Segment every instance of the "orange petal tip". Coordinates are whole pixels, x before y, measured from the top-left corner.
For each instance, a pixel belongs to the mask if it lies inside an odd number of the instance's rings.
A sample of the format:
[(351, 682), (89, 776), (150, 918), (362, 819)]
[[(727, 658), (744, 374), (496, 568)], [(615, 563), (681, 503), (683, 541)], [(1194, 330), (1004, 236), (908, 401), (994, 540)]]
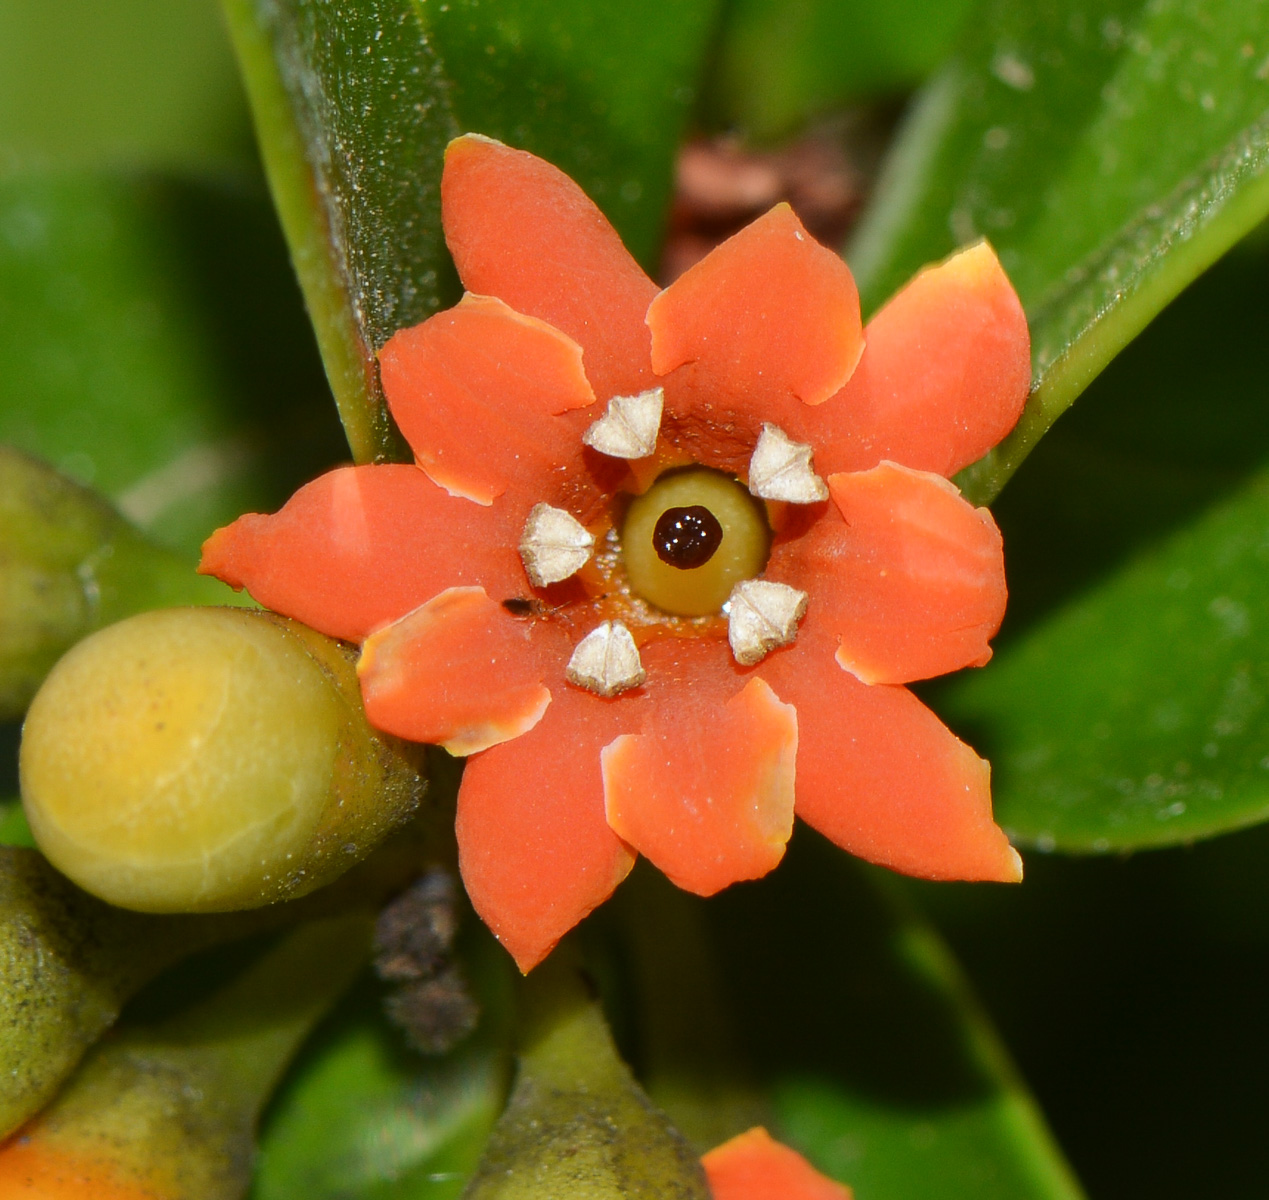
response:
[(772, 1138), (763, 1127), (755, 1127), (708, 1152), (701, 1160), (710, 1188), (713, 1200), (851, 1200), (851, 1190), (814, 1169), (802, 1155)]
[(713, 250), (653, 299), (645, 318), (652, 336), (652, 367), (659, 376), (693, 361), (725, 392), (768, 389), (773, 397), (790, 395), (813, 407), (833, 397), (849, 380), (863, 355), (864, 341), (857, 290), (848, 267), (838, 255), (814, 241), (787, 205), (778, 205)]
[(700, 895), (711, 895), (737, 881), (762, 877), (779, 863), (792, 830), (798, 717), (792, 706), (781, 702), (764, 680), (753, 678), (716, 713), (713, 723), (688, 746), (674, 712), (646, 733), (622, 735), (604, 747), (601, 756), (607, 821), (615, 833), (665, 873), (677, 886)]

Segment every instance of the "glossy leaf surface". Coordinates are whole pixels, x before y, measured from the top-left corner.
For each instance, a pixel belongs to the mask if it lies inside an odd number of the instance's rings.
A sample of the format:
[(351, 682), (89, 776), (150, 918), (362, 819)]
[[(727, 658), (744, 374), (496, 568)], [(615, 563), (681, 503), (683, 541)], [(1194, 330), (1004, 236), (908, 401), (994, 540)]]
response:
[(760, 882), (731, 889), (705, 904), (646, 877), (631, 884), (645, 889), (627, 915), (652, 925), (636, 935), (643, 1044), (652, 1095), (687, 1132), (711, 1144), (762, 1120), (824, 1172), (873, 1200), (901, 1200), (918, 1195), (952, 1195), (970, 1200), (1077, 1200), (1083, 1195), (943, 943), (902, 900), (889, 875), (855, 862), (804, 827), (796, 833), (782, 867)]
[(1027, 308), (1033, 335), (1033, 394), (1016, 432), (960, 479), (977, 501), (993, 498), (1038, 439), (1120, 349), (1180, 290), (1269, 212), (1269, 69), (1269, 43), (1262, 0), (1234, 0), (1215, 9), (1199, 0), (1083, 0), (1024, 5), (992, 0), (972, 23), (960, 53), (926, 86), (890, 159), (890, 169), (850, 255), (868, 305), (873, 307), (923, 263), (984, 235), (995, 245)]
[(1269, 593), (1269, 482), (1263, 472), (1269, 429), (1262, 393), (1269, 354), (1259, 334), (1269, 316), (1263, 281), (1269, 255), (1249, 248), (1236, 251), (1177, 301), (1093, 386), (1088, 399), (1050, 436), (996, 507), (1011, 554), (1011, 614), (996, 658), (984, 671), (966, 674), (936, 694), (937, 707), (992, 763), (997, 817), (1014, 837), (1042, 848), (1094, 852), (1187, 842), (1269, 817), (1269, 719), (1266, 715)]
[(299, 1194), (314, 1200), (416, 1200), (449, 1200), (463, 1191), (504, 1102), (511, 1070), (509, 962), (482, 929), (464, 937), (463, 970), (480, 1004), (481, 1018), (476, 1034), (442, 1057), (422, 1057), (408, 1049), (400, 1033), (383, 1019), (383, 986), (367, 976), (320, 1029), (280, 1088), (262, 1127), (260, 1160), (251, 1200), (287, 1200)]
[(471, 0), (389, 0), (321, 5), (313, 0), (225, 0), (271, 182), (355, 459), (401, 457), (403, 450), (382, 401), (373, 357), (395, 330), (416, 323), (457, 295), (440, 232), (438, 186), (444, 145), (459, 132), (477, 131), (537, 152), (571, 173), (604, 209), (645, 264), (655, 258), (677, 144), (690, 103), (718, 0), (644, 6), (526, 0), (490, 5)]
[(209, 531), (246, 509), (271, 506), (337, 452), (323, 384), (282, 247), (263, 199), (229, 188), (197, 186), (147, 179), (59, 173), (15, 176), (0, 181), (0, 438), (106, 494), (129, 519), (162, 542), (192, 555)]

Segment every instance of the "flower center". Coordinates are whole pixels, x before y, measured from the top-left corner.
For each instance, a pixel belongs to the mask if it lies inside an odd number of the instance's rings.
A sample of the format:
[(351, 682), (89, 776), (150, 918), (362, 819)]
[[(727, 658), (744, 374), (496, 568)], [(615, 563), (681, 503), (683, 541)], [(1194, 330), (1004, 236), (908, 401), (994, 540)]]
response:
[(622, 550), (630, 586), (645, 601), (669, 613), (685, 616), (702, 616), (719, 613), (736, 583), (757, 576), (766, 564), (771, 536), (764, 508), (739, 482), (721, 472), (703, 468), (667, 471), (646, 492), (631, 501), (621, 531)]

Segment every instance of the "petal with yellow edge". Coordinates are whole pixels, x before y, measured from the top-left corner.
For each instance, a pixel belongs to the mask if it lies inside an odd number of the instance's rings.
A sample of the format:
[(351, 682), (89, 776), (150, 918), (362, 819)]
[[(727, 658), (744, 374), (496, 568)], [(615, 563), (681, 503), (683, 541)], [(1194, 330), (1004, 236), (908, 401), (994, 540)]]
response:
[(800, 537), (776, 546), (769, 568), (770, 577), (809, 591), (818, 619), (838, 637), (837, 662), (866, 684), (900, 684), (986, 663), (993, 653), (988, 643), (1003, 620), (1007, 596), (1001, 535), (989, 511), (968, 504), (953, 484), (940, 476), (884, 462), (870, 471), (830, 475), (831, 507)]
[(559, 635), (541, 622), (516, 619), (478, 587), (449, 588), (406, 616), (371, 635), (364, 644), (357, 669), (368, 719), (378, 729), (414, 741), (441, 745), (453, 755), (467, 756), (524, 734), (538, 724), (551, 700), (551, 693), (543, 684), (535, 638), (559, 642)]
[(822, 472), (867, 469), (886, 459), (949, 477), (994, 447), (1016, 425), (1029, 391), (1031, 375), (1029, 334), (1022, 306), (990, 245), (982, 241), (919, 273), (876, 314), (866, 327), (866, 347), (856, 372), (844, 389), (813, 416), (822, 426), (807, 426)]
[(812, 606), (800, 630), (796, 647), (771, 654), (756, 670), (798, 711), (797, 815), (848, 852), (905, 874), (936, 880), (988, 880), (1017, 883), (1022, 877), (1022, 861), (991, 817), (990, 766), (950, 732), (934, 714), (904, 687), (863, 684), (835, 662), (836, 638), (819, 624)]
[(467, 294), (457, 306), (392, 336), (380, 354), (381, 378), (391, 411), (425, 473), (448, 491), (486, 506), (515, 483), (535, 500), (543, 477), (581, 453), (580, 428), (559, 415), (594, 403), (595, 397), (583, 370), (581, 346), (541, 320), (518, 313), (496, 298)]
[(582, 346), (587, 375), (602, 401), (616, 394), (634, 394), (656, 385), (650, 367), (649, 334), (643, 320), (657, 287), (639, 267), (599, 209), (567, 175), (542, 159), (480, 135), (468, 134), (453, 140), (447, 149), (441, 187), (442, 215), (446, 241), (465, 287), (471, 292), (498, 297), (518, 311), (548, 322)]
[(797, 715), (763, 680), (752, 678), (724, 704), (698, 687), (679, 688), (664, 695), (642, 733), (620, 736), (603, 749), (602, 761), (607, 820), (614, 830), (682, 889), (709, 896), (736, 882), (763, 876), (779, 863), (792, 830), (798, 731)]
[(648, 309), (647, 321), (652, 333), (652, 363), (658, 374), (665, 375), (686, 364), (696, 364), (700, 403), (708, 403), (708, 392), (745, 397), (752, 407), (772, 412), (771, 406), (792, 398), (817, 406), (836, 394), (851, 377), (864, 347), (857, 291), (849, 270), (840, 257), (814, 241), (788, 206), (782, 203), (723, 243), (657, 296)]

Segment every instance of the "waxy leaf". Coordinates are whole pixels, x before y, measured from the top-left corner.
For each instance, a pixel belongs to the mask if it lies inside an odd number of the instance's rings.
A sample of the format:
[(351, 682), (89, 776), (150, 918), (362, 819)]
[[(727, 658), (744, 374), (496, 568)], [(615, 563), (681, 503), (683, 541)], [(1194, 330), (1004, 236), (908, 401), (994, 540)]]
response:
[(497, 0), (366, 0), (331, 4), (308, 0), (225, 0), (270, 180), (349, 440), (357, 461), (402, 457), (406, 453), (384, 405), (374, 356), (394, 331), (424, 319), (457, 295), (438, 219), (443, 147), (459, 132), (476, 131), (543, 155), (574, 175), (608, 214), (646, 265), (654, 259), (671, 182), (673, 158), (690, 104), (718, 0), (665, 1), (633, 7), (613, 0)]
[(399, 1033), (386, 1024), (382, 1011), (382, 989), (368, 978), (329, 1020), (302, 1055), (272, 1104), (261, 1134), (261, 1152), (251, 1200), (287, 1200), (299, 1194), (311, 1200), (416, 1200), (452, 1200), (459, 1195), (479, 1160), (483, 1145), (500, 1111), (506, 1092), (510, 1056), (486, 1030), (442, 1059), (423, 1059), (407, 1050)]
[(1013, 837), (1044, 849), (1104, 851), (1174, 844), (1269, 819), (1269, 474), (1262, 474), (1228, 502), (1063, 610), (1000, 654), (988, 672), (962, 680), (941, 706), (992, 759), (997, 818)]
[(1263, 392), (1269, 349), (1260, 333), (1269, 317), (1263, 282), (1269, 254), (1240, 247), (1185, 293), (1094, 384), (1089, 396), (1043, 444), (997, 506), (1011, 560), (1011, 612), (994, 662), (938, 689), (936, 706), (992, 764), (996, 815), (1013, 836), (1028, 845), (1080, 852), (1118, 850), (1191, 841), (1269, 817), (1269, 718), (1266, 714), (1269, 592), (1269, 497), (1263, 468), (1269, 434)]
[[(943, 943), (907, 904), (891, 876), (848, 858), (808, 829), (799, 830), (781, 867), (760, 882), (731, 889), (706, 904), (649, 875), (635, 883), (626, 925), (645, 924), (634, 936), (638, 1035), (652, 1096), (691, 1137), (714, 1141), (761, 1121), (863, 1200), (909, 1200), (914, 1196), (955, 1196), (964, 1200), (1079, 1200), (1082, 1194), (1035, 1106)], [(712, 964), (722, 978), (709, 979)]]
[(959, 479), (974, 500), (990, 500), (1057, 417), (1163, 306), (1269, 211), (1269, 34), (1262, 0), (1230, 0), (1215, 10), (1203, 0), (1081, 0), (1020, 5), (992, 0), (972, 24), (960, 51), (927, 86), (918, 100), (850, 257), (869, 307), (875, 306), (919, 266), (981, 236), (991, 239), (1024, 301), (1033, 335), (1033, 393), (1015, 433)]
[(384, 986), (368, 974), (324, 1024), (297, 1061), (273, 1101), (261, 1131), (261, 1153), (251, 1200), (286, 1200), (301, 1195), (311, 1200), (452, 1200), (460, 1194), (478, 1164), (485, 1142), (503, 1107), (511, 1077), (512, 993), (509, 959), (469, 912), (456, 957), (481, 1012), (476, 1033), (442, 1056), (422, 1056), (407, 1047), (403, 1034), (384, 1020)]

